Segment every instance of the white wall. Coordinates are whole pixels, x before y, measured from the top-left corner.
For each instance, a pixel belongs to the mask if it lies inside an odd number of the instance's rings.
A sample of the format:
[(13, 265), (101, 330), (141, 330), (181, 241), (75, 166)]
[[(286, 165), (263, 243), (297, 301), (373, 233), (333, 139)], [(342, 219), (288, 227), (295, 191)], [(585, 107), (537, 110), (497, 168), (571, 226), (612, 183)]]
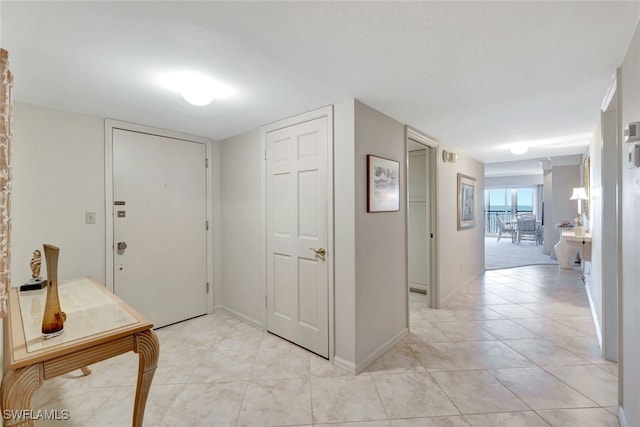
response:
[[(622, 287), (622, 332), (623, 349), (622, 353), (623, 371), (621, 378), (623, 391), (622, 404), (626, 421), (628, 426), (640, 426), (640, 406), (638, 402), (640, 395), (640, 289), (639, 283), (640, 271), (640, 238), (638, 240), (640, 225), (640, 168), (626, 168), (626, 147), (623, 147), (623, 166), (622, 229), (623, 238), (622, 257), (623, 268)], [(621, 69), (621, 116), (623, 125), (633, 121), (640, 121), (640, 55), (640, 24), (636, 29)]]
[[(406, 200), (406, 164), (405, 125), (371, 108), (356, 100), (355, 109), (355, 213), (356, 262), (355, 266), (356, 278), (356, 361), (358, 371), (370, 361), (370, 357), (399, 336), (407, 331), (407, 305)], [(399, 212), (366, 213), (367, 187), (366, 159), (367, 153), (398, 161), (400, 165), (400, 208)]]
[[(67, 112), (16, 102), (14, 106), (13, 135), (12, 247), (12, 286), (18, 286), (32, 277), (29, 265), (33, 250), (42, 248), (42, 243), (49, 243), (60, 247), (59, 278), (65, 278), (89, 275), (105, 283), (105, 209), (104, 118)], [(96, 224), (85, 225), (85, 211), (96, 212)], [(46, 267), (43, 259), (42, 275), (46, 277)]]
[(220, 142), (220, 190), (221, 198), (220, 207), (221, 217), (220, 236), (221, 260), (221, 282), (216, 290), (216, 307), (224, 309), (256, 325), (264, 326), (266, 311), (264, 298), (266, 290), (264, 265), (265, 261), (265, 251), (263, 226), (262, 186), (262, 146), (260, 129), (249, 132)]
[[(484, 271), (484, 164), (458, 151), (458, 159), (456, 163), (443, 163), (441, 154), (443, 149), (451, 150), (441, 145), (438, 152), (438, 244), (439, 298), (440, 304), (445, 303), (450, 298), (463, 286)], [(475, 209), (476, 217), (475, 227), (461, 230), (457, 230), (457, 176), (458, 172), (476, 179)]]

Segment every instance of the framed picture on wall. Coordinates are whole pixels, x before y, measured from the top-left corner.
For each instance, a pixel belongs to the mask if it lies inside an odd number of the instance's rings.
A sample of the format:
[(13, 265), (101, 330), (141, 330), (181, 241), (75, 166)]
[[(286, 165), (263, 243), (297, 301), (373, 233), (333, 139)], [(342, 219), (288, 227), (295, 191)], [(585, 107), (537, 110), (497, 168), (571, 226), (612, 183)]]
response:
[(399, 182), (400, 164), (399, 162), (372, 155), (367, 155), (367, 212), (388, 212), (399, 211), (399, 203), (400, 187)]
[(457, 176), (457, 208), (458, 230), (475, 227), (475, 178), (458, 173)]

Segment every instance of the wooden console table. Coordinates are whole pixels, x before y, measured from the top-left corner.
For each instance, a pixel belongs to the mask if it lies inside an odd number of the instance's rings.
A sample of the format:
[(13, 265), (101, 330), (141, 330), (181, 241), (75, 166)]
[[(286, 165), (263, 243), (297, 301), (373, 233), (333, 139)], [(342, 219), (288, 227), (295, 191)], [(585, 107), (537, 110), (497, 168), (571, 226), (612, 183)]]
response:
[(150, 322), (92, 278), (79, 278), (59, 282), (59, 296), (61, 307), (67, 316), (63, 334), (46, 340), (41, 338), (41, 326), (46, 294), (46, 289), (20, 292), (15, 288), (10, 288), (9, 303), (9, 315), (4, 321), (3, 327), (4, 339), (4, 374), (0, 391), (3, 417), (7, 426), (34, 426), (34, 421), (30, 418), (33, 394), (45, 380), (79, 369), (88, 374), (87, 366), (132, 350), (139, 355), (139, 365), (133, 415), (133, 426), (142, 426), (145, 406), (159, 356), (159, 342)]

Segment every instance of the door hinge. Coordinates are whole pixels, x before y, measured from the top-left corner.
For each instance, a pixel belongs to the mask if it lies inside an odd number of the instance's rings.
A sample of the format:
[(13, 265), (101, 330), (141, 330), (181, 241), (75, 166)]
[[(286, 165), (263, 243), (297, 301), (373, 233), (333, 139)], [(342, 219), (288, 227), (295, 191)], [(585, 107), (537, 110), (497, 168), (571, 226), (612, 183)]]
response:
[(205, 223), (206, 231), (210, 230), (209, 229), (209, 222), (210, 221), (206, 220), (206, 225)]
[(208, 282), (206, 284), (206, 292), (208, 295), (210, 287), (210, 286)]
[(265, 295), (265, 307), (267, 307), (267, 295)]
[(264, 159), (267, 160), (267, 151), (265, 148), (264, 153)]
[(208, 168), (209, 164), (209, 159), (207, 158), (205, 158), (205, 168)]

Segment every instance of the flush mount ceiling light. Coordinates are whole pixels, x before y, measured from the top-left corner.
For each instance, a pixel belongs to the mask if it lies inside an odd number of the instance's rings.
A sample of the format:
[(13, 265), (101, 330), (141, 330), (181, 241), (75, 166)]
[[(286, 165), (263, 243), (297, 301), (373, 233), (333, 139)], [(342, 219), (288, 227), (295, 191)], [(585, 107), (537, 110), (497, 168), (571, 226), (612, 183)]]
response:
[(496, 149), (501, 150), (509, 150), (515, 155), (521, 155), (527, 152), (528, 148), (533, 148), (558, 149), (578, 147), (588, 146), (592, 138), (592, 133), (581, 133), (544, 139), (530, 140), (519, 140), (501, 145)]
[(196, 72), (183, 71), (163, 74), (160, 79), (162, 84), (170, 90), (180, 93), (185, 100), (191, 104), (197, 106), (205, 106), (211, 103), (215, 99), (223, 99), (231, 97), (234, 93), (233, 89), (227, 85)]
[(511, 153), (515, 155), (521, 155), (525, 154), (528, 150), (528, 146), (523, 144), (519, 144), (517, 145), (513, 145), (510, 149)]

